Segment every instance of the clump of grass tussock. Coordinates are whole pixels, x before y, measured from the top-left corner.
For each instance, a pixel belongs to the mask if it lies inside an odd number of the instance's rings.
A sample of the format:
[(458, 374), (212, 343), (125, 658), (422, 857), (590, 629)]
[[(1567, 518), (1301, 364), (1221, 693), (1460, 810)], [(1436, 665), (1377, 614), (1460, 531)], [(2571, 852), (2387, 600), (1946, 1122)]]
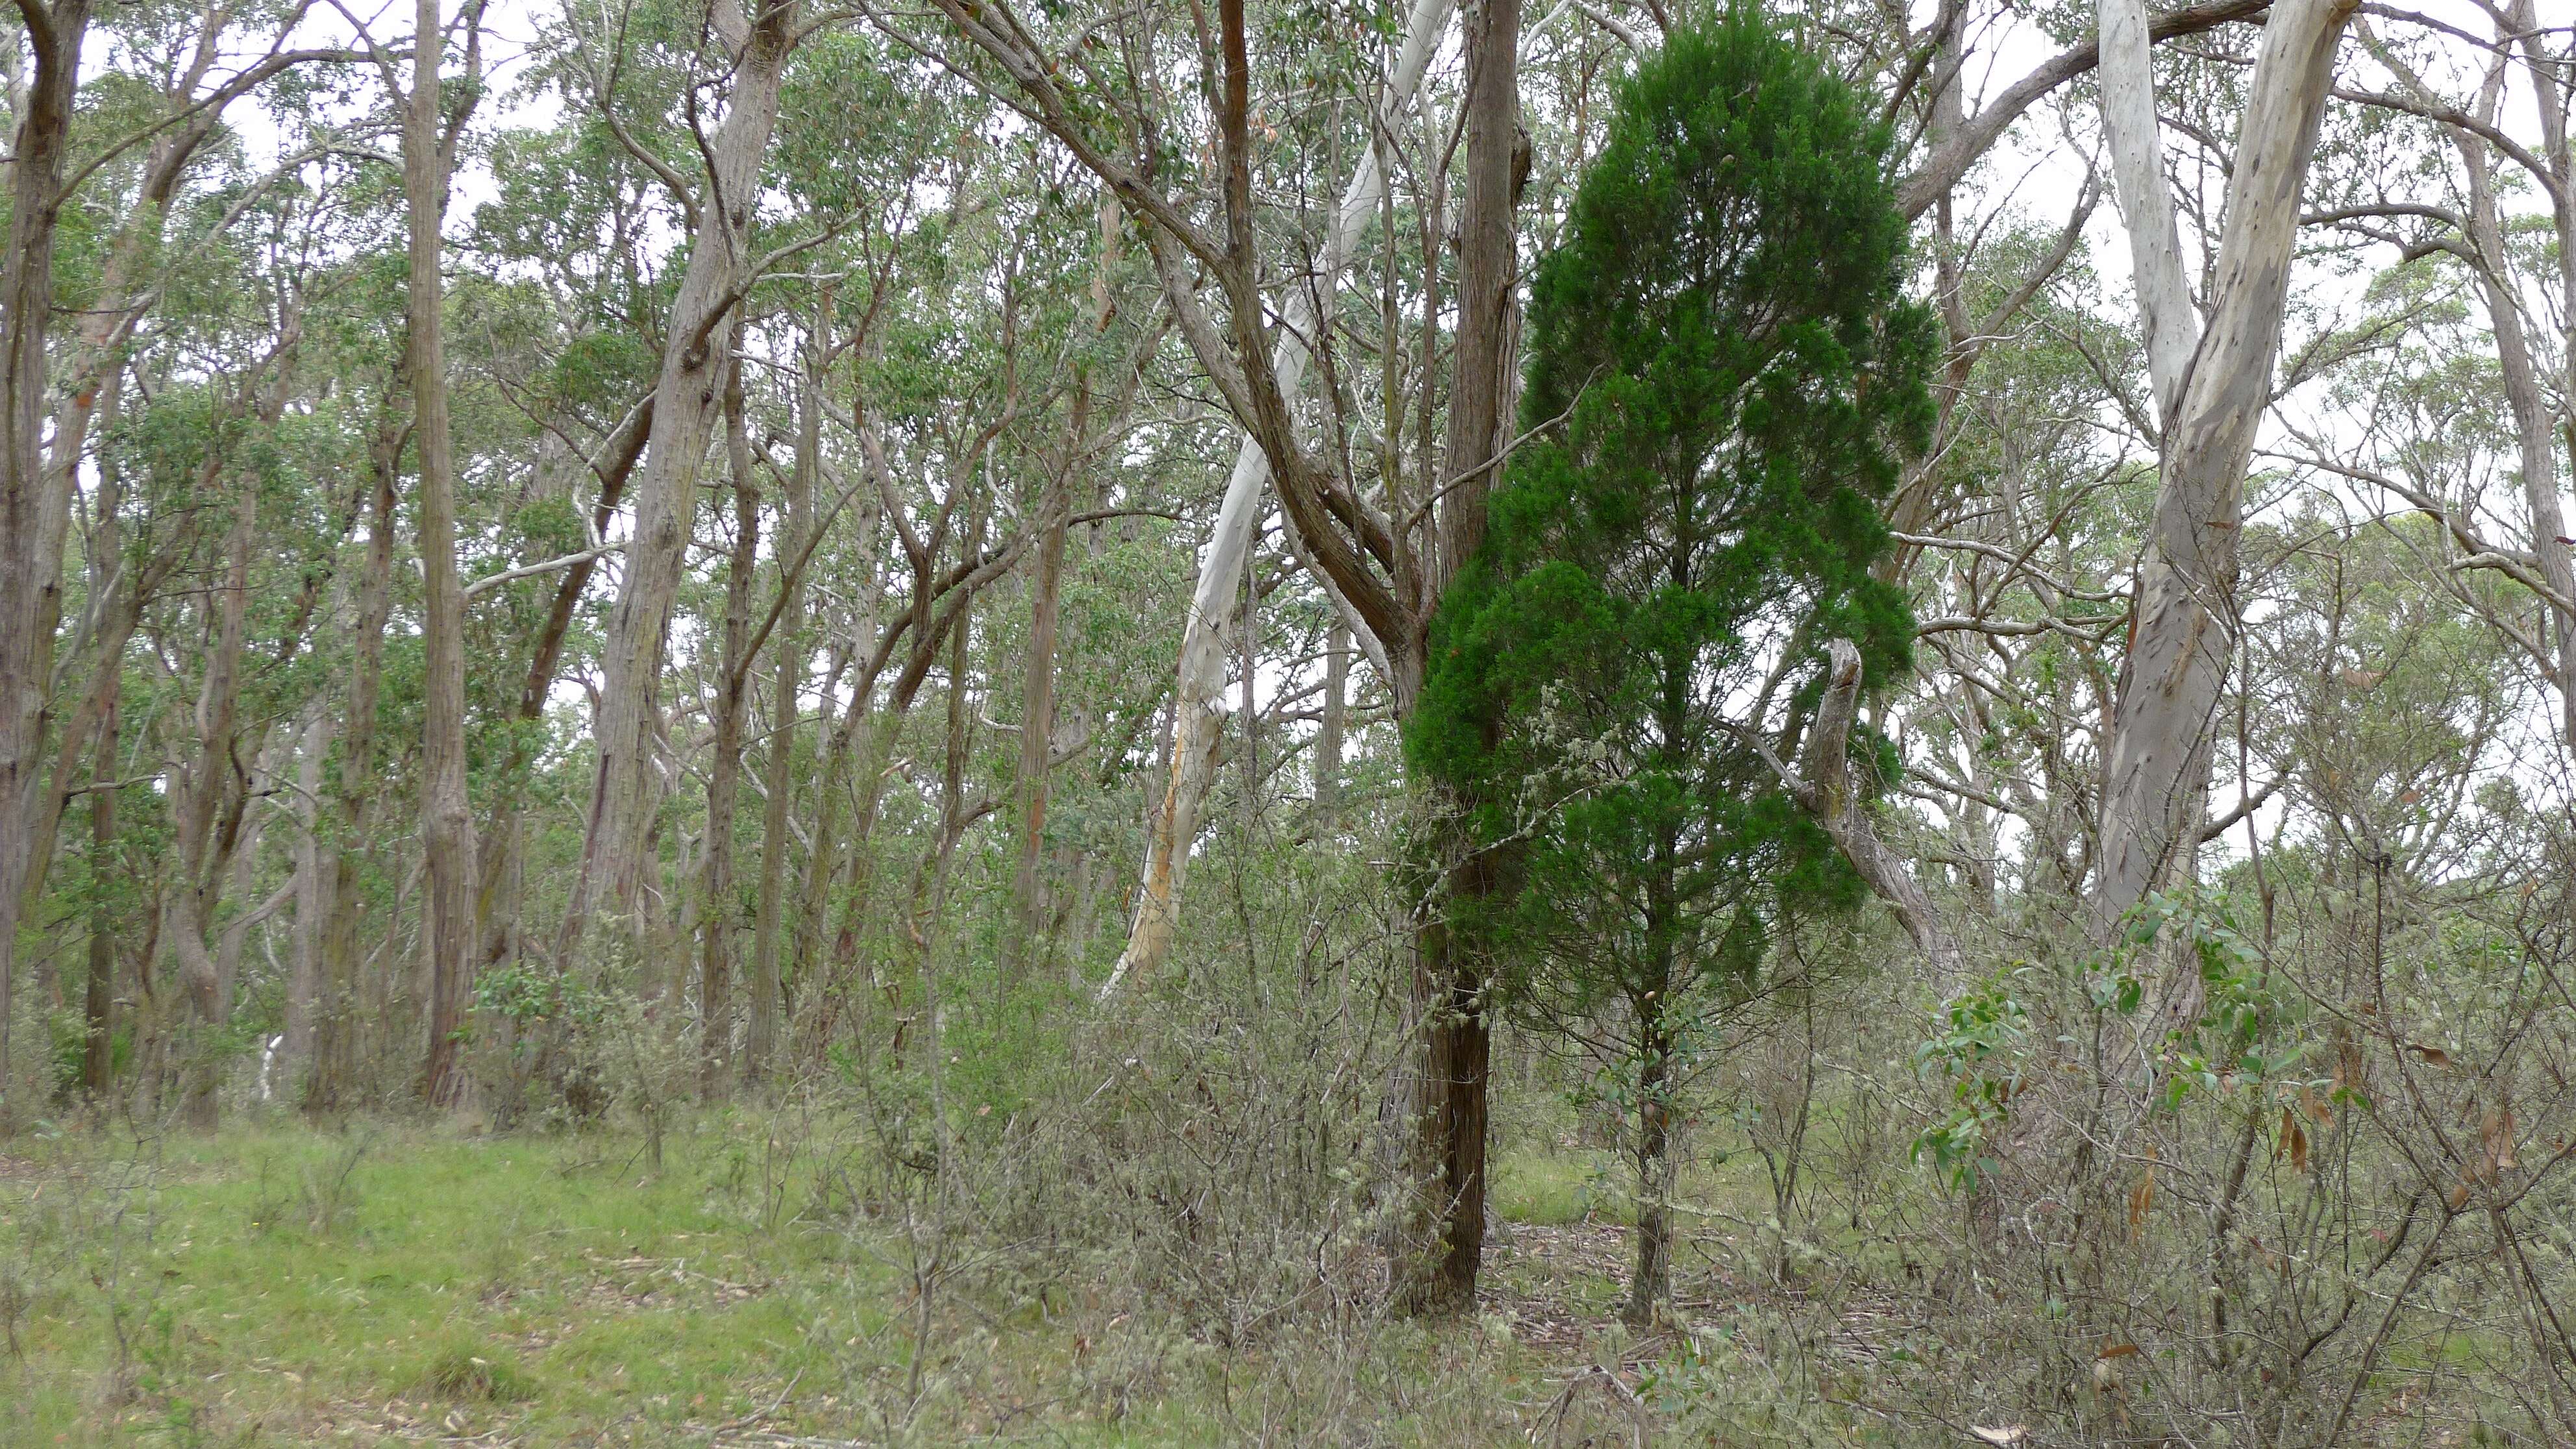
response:
[(459, 1336), (442, 1341), (431, 1350), (415, 1381), (417, 1390), (426, 1395), (456, 1401), (493, 1404), (525, 1402), (537, 1396), (537, 1383), (507, 1352), (469, 1337)]

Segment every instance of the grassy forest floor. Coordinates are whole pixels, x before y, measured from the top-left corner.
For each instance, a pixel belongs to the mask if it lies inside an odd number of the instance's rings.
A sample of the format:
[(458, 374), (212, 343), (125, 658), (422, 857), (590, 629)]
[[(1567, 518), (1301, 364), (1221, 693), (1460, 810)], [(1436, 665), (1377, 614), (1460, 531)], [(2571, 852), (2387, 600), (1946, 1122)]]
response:
[[(484, 1137), (388, 1124), (317, 1133), (281, 1118), (204, 1138), (83, 1135), (22, 1139), (0, 1154), (1, 1399), (26, 1405), (0, 1420), (0, 1443), (626, 1445), (1065, 1444), (1629, 1442), (1661, 1385), (1717, 1371), (1699, 1356), (1706, 1334), (1634, 1337), (1615, 1318), (1630, 1245), (1621, 1226), (1594, 1206), (1593, 1163), (1581, 1153), (1508, 1158), (1496, 1173), (1504, 1229), (1477, 1318), (1434, 1326), (1383, 1316), (1252, 1326), (1231, 1348), (1158, 1322), (1101, 1269), (1098, 1291), (977, 1271), (974, 1255), (835, 1194), (830, 1165), (786, 1149), (783, 1123), (728, 1112), (675, 1127), (656, 1168), (642, 1136), (608, 1132)], [(1684, 1245), (1677, 1284), (1685, 1317), (1721, 1321), (1735, 1288), (1714, 1254)], [(1583, 1370), (1618, 1365), (1616, 1387)]]

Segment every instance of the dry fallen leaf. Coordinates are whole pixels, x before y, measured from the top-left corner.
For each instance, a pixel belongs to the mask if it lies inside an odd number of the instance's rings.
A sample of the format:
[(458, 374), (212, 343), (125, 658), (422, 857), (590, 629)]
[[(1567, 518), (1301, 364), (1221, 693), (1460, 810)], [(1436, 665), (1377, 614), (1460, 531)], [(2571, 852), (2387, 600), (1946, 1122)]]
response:
[(2029, 1434), (2025, 1426), (2016, 1424), (1999, 1427), (1970, 1426), (1970, 1434), (1983, 1443), (1999, 1446), (2018, 1446), (2028, 1442)]

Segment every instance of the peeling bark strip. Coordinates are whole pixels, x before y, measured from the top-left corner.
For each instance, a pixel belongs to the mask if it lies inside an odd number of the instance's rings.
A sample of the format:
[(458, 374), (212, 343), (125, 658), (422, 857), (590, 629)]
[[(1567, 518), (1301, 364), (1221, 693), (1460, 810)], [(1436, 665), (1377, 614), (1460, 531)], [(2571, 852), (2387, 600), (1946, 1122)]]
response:
[[(1151, 977), (1169, 953), (1190, 846), (1222, 741), (1221, 701), (1225, 679), (1224, 633), (1231, 627), (1270, 479), (1270, 462), (1259, 440), (1248, 433), (1241, 444), (1198, 575), (1178, 667), (1171, 777), (1150, 828), (1147, 860), (1128, 946), (1101, 991), (1105, 1000), (1131, 976)], [(1373, 145), (1362, 155), (1332, 221), (1314, 279), (1290, 294), (1272, 365), (1280, 390), (1293, 405), (1309, 358), (1301, 339), (1313, 332), (1320, 298), (1330, 298), (1388, 188), (1381, 147)], [(1453, 9), (1453, 0), (1416, 0), (1384, 96), (1378, 128), (1390, 134), (1423, 85), (1431, 55)]]
[[(2159, 495), (2139, 572), (2132, 644), (2123, 665), (2105, 758), (2095, 919), (2106, 932), (2150, 891), (2189, 873), (2211, 766), (2214, 714), (2237, 625), (2235, 595), (2243, 481), (2277, 357), (2302, 189), (2332, 80), (2336, 49), (2357, 0), (2279, 0), (2271, 9), (2234, 160), (2206, 337), (2190, 336), (2191, 308), (2171, 304), (2183, 270), (2178, 245), (2151, 220), (2171, 213), (2170, 198), (2150, 199), (2165, 186), (2153, 114), (2142, 0), (2101, 0), (2106, 103), (2122, 201), (2128, 208), (2162, 421)], [(2162, 1009), (2177, 1020), (2197, 1013), (2198, 975), (2184, 971), (2167, 985)]]

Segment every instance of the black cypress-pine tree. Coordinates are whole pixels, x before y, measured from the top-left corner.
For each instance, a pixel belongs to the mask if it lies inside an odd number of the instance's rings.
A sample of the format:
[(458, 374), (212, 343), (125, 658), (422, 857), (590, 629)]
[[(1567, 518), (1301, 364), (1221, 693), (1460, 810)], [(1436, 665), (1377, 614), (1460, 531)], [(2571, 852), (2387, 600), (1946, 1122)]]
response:
[(1888, 539), (1877, 506), (1929, 429), (1930, 318), (1904, 296), (1907, 232), (1884, 172), (1889, 137), (1862, 96), (1746, 9), (1675, 31), (1626, 81), (1605, 147), (1582, 179), (1562, 245), (1544, 260), (1533, 285), (1523, 445), (1492, 500), (1489, 536), (1440, 609), (1422, 702), (1404, 737), (1412, 762), (1471, 803), (1466, 828), (1505, 885), (1480, 901), (1453, 900), (1453, 925), (1483, 951), (1506, 1010), (1616, 1039), (1628, 1061), (1611, 1085), (1632, 1129), (1640, 1230), (1630, 1316), (1648, 1318), (1669, 1295), (1670, 1124), (1676, 1093), (1722, 1008), (1757, 994), (1770, 939), (1787, 918), (1848, 909), (1863, 890), (1826, 835), (1782, 793), (1748, 736), (1789, 743), (1818, 694), (1827, 641), (1851, 638), (1877, 681), (1905, 667), (1913, 624), (1900, 592), (1870, 574)]

